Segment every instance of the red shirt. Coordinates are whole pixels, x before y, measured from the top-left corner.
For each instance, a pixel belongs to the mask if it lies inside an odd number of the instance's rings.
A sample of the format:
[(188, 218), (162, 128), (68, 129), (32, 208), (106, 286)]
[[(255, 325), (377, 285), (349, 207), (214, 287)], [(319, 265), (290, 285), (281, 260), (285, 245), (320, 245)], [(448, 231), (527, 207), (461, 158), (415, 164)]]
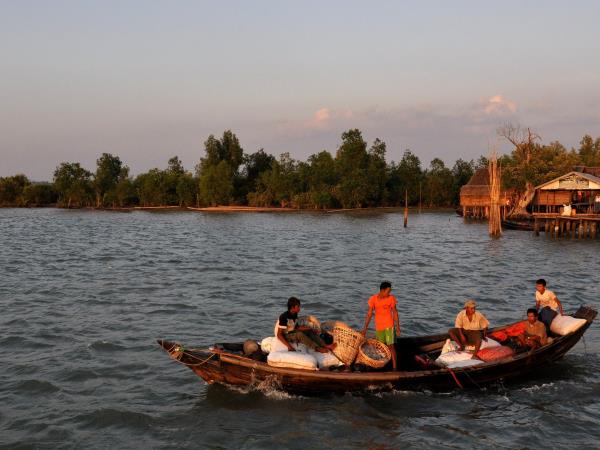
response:
[(394, 319), (393, 312), (397, 304), (396, 298), (392, 295), (386, 297), (380, 298), (378, 293), (369, 298), (368, 304), (370, 308), (373, 308), (375, 312), (375, 326), (377, 331), (381, 331), (394, 326)]

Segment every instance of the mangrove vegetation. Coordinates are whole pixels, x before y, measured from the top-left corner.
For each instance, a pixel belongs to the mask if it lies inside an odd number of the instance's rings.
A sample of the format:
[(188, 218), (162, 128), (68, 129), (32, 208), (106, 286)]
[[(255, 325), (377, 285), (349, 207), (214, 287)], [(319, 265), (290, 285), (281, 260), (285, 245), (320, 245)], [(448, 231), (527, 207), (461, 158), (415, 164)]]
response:
[[(313, 154), (304, 161), (298, 161), (285, 152), (277, 157), (262, 150), (246, 154), (234, 132), (227, 129), (220, 138), (210, 135), (204, 144), (204, 153), (193, 171), (186, 170), (177, 156), (170, 157), (165, 168), (155, 168), (134, 177), (119, 156), (104, 153), (97, 160), (94, 172), (76, 162), (61, 162), (54, 172), (52, 182), (34, 183), (22, 174), (0, 178), (0, 206), (14, 206), (18, 207), (55, 205), (67, 208), (93, 207), (98, 208), (152, 207), (167, 206), (192, 207), (238, 205), (311, 209), (356, 208), (404, 205), (406, 194), (409, 204), (427, 207), (450, 207), (458, 204), (460, 188), (469, 181), (476, 168), (488, 166), (486, 158), (482, 157), (477, 161), (458, 160), (450, 168), (440, 158), (434, 158), (426, 168), (412, 151), (406, 149), (400, 161), (386, 162), (387, 147), (384, 141), (376, 138), (369, 146), (358, 129), (350, 129), (342, 134), (340, 143), (334, 155), (326, 150)], [(514, 150), (498, 159), (502, 170), (502, 185), (524, 194), (534, 185), (567, 172), (577, 165), (600, 166), (600, 139), (585, 135), (578, 149), (568, 149), (558, 142), (542, 145), (538, 136), (511, 126), (504, 126), (498, 133), (514, 145)]]

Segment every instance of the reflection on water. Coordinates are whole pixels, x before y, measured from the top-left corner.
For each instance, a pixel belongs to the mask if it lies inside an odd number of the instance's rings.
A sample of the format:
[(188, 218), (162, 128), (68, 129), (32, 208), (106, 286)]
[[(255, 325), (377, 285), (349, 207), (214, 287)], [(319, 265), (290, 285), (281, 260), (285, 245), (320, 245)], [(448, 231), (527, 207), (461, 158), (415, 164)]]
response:
[(336, 318), (360, 327), (364, 318), (367, 298), (384, 278), (393, 281), (404, 334), (434, 333), (449, 327), (466, 297), (474, 297), (494, 325), (516, 319), (533, 303), (534, 279), (544, 276), (569, 311), (584, 303), (598, 304), (598, 242), (554, 241), (511, 230), (498, 240), (488, 239), (486, 223), (465, 225), (459, 217), (446, 213), (411, 214), (407, 230), (402, 227), (402, 214), (252, 214), (128, 213), (0, 209), (0, 365), (0, 443), (8, 447), (82, 447), (273, 448), (522, 447), (571, 446), (594, 447), (600, 436), (599, 338), (595, 324), (568, 356), (536, 377), (516, 384), (491, 386), (484, 390), (435, 394), (424, 392), (394, 392), (385, 394), (329, 396), (314, 398), (292, 396), (272, 389), (238, 389), (204, 385), (192, 372), (170, 360), (153, 342), (157, 336), (199, 345), (230, 339), (268, 336), (289, 295), (302, 297), (304, 310), (323, 319)]

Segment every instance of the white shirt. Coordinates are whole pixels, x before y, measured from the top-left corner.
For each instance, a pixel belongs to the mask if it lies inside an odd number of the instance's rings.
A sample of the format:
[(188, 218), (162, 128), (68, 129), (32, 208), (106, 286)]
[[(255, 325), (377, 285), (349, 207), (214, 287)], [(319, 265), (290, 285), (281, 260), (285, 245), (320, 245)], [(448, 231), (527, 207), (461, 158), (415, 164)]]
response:
[(458, 313), (456, 318), (455, 325), (456, 328), (461, 328), (465, 330), (482, 330), (489, 327), (489, 323), (485, 316), (476, 310), (473, 315), (470, 321), (464, 309)]
[(556, 300), (557, 298), (555, 294), (550, 290), (546, 288), (542, 295), (538, 290), (535, 294), (536, 302), (539, 306), (540, 309), (545, 307), (549, 307), (554, 310), (558, 310), (558, 304)]

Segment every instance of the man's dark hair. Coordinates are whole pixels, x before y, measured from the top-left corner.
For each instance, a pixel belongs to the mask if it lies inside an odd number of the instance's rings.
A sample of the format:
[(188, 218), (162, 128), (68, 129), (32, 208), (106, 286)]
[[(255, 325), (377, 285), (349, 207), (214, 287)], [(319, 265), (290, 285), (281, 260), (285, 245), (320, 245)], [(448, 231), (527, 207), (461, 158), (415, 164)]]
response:
[(383, 289), (391, 288), (392, 286), (390, 282), (388, 281), (383, 281), (380, 285), (380, 290), (385, 290)]
[(527, 310), (527, 314), (531, 313), (534, 314), (535, 317), (538, 317), (538, 311), (534, 308), (530, 308)]
[(288, 311), (292, 309), (293, 307), (298, 306), (300, 305), (300, 301), (298, 298), (294, 297), (290, 297), (288, 300), (287, 305)]
[(541, 285), (545, 287), (546, 285), (546, 280), (544, 279), (539, 279), (536, 281), (536, 285)]

